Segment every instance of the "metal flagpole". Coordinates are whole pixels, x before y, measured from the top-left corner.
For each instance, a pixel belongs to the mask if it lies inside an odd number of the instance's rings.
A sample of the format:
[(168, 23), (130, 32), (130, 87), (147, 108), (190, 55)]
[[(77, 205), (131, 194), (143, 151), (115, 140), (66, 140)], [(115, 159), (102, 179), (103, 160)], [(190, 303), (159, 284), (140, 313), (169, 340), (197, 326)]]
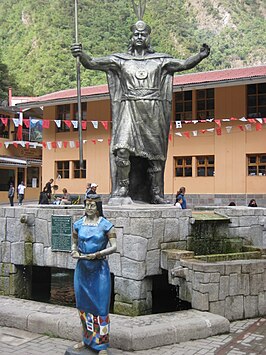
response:
[[(77, 93), (78, 113), (78, 123), (79, 143), (79, 153), (80, 169), (83, 169), (83, 146), (82, 131), (82, 127), (81, 106), (81, 92), (80, 71), (80, 59), (78, 55), (76, 58), (76, 66), (77, 86)], [(78, 43), (78, 0), (75, 0), (75, 43)]]

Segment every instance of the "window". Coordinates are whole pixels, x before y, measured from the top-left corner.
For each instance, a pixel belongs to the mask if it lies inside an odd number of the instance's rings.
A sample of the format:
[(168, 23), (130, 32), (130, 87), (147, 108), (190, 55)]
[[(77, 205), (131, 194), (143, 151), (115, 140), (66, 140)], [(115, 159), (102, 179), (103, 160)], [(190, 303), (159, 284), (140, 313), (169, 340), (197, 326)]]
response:
[(253, 176), (259, 175), (260, 176), (266, 176), (266, 154), (256, 154), (252, 155), (248, 155), (247, 157), (248, 161), (248, 175)]
[(198, 156), (200, 157), (196, 157), (197, 172), (197, 176), (214, 176), (214, 156)]
[(253, 117), (266, 117), (266, 83), (262, 83), (260, 84), (255, 84), (247, 85), (247, 109), (248, 117), (252, 118)]
[(74, 178), (86, 178), (86, 161), (83, 161), (83, 169), (80, 168), (80, 163), (81, 162), (77, 161), (72, 162), (74, 163), (74, 175), (73, 173)]
[(214, 89), (205, 89), (201, 90), (197, 90), (197, 118), (200, 120), (205, 119), (209, 119), (214, 118)]
[(191, 120), (192, 118), (192, 91), (186, 91), (184, 92), (177, 92), (175, 95), (175, 117), (176, 121), (181, 120)]
[(12, 181), (13, 185), (15, 181), (15, 170), (9, 169), (0, 169), (0, 191), (7, 191), (9, 190), (9, 186)]
[(56, 164), (57, 176), (61, 175), (61, 178), (65, 178), (65, 179), (69, 178), (69, 161), (60, 161), (56, 162)]
[(64, 120), (69, 120), (70, 122), (70, 105), (68, 104), (66, 105), (61, 105), (57, 106), (57, 119), (62, 121), (61, 124), (61, 128), (57, 127), (57, 132), (66, 132), (70, 131), (70, 128), (65, 124)]
[(192, 176), (192, 157), (175, 157), (175, 176), (178, 177), (183, 177)]
[(37, 167), (28, 167), (27, 172), (27, 187), (39, 187), (39, 168)]

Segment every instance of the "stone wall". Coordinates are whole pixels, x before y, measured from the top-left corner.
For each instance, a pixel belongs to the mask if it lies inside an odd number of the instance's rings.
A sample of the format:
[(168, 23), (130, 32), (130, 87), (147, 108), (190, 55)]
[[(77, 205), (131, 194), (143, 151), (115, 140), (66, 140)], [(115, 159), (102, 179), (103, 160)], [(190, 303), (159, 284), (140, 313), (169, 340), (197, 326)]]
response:
[[(131, 205), (127, 206), (104, 206), (104, 214), (115, 226), (117, 233), (117, 252), (108, 257), (111, 271), (114, 275), (114, 290), (115, 296), (114, 309), (116, 313), (128, 315), (137, 315), (150, 313), (152, 306), (152, 277), (161, 273), (163, 267), (161, 257), (164, 250), (177, 249), (186, 249), (193, 221), (193, 215), (191, 210), (181, 210), (169, 205)], [(73, 269), (75, 268), (76, 261), (72, 259), (69, 252), (52, 251), (51, 244), (51, 220), (52, 215), (72, 216), (73, 222), (82, 216), (84, 212), (82, 206), (44, 206), (4, 207), (0, 208), (0, 265), (1, 269), (0, 282), (0, 294), (10, 295), (16, 295), (20, 287), (16, 286), (22, 276), (25, 281), (26, 285), (30, 282), (30, 269), (32, 265)], [(256, 246), (265, 248), (266, 242), (266, 224), (265, 220), (266, 209), (261, 208), (230, 207), (217, 209), (217, 212), (230, 216), (229, 235), (233, 237), (240, 237), (252, 243)], [(169, 271), (177, 265), (173, 263), (166, 266)], [(30, 287), (26, 286), (24, 294), (30, 294)], [(191, 305), (196, 307), (199, 298)], [(260, 291), (259, 298), (263, 297)], [(225, 274), (218, 277), (229, 276)], [(207, 267), (206, 272), (210, 272)]]
[(201, 262), (191, 259), (180, 259), (178, 267), (174, 268), (170, 274), (170, 282), (179, 286), (179, 295), (182, 300), (191, 302), (192, 308), (203, 311), (208, 311), (225, 317), (230, 321), (242, 319), (258, 317), (266, 315), (266, 260), (242, 260), (211, 263)]

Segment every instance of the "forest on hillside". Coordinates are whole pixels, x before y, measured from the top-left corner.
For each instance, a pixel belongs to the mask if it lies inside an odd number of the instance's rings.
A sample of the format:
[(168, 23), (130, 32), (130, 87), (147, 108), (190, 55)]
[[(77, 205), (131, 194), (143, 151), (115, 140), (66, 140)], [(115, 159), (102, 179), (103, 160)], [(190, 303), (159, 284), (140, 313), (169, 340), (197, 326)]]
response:
[[(266, 64), (266, 39), (265, 32), (266, 2), (261, 0), (148, 0), (144, 19), (152, 28), (151, 39), (153, 47), (156, 51), (170, 54), (177, 58), (184, 59), (198, 51), (202, 43), (207, 43), (211, 48), (211, 56), (193, 70), (202, 71)], [(75, 41), (74, 24), (74, 0), (0, 0), (0, 43), (1, 47), (0, 60), (0, 98), (6, 98), (8, 85), (13, 86), (13, 95), (28, 95), (33, 96), (75, 87), (76, 83), (76, 72), (75, 61), (70, 52), (70, 46)], [(113, 53), (127, 51), (130, 35), (130, 26), (137, 21), (134, 13), (131, 0), (78, 0), (79, 41), (83, 44), (83, 48), (94, 57), (102, 56)], [(106, 83), (105, 75), (96, 71), (86, 71), (82, 68), (81, 75), (82, 86), (94, 85)]]

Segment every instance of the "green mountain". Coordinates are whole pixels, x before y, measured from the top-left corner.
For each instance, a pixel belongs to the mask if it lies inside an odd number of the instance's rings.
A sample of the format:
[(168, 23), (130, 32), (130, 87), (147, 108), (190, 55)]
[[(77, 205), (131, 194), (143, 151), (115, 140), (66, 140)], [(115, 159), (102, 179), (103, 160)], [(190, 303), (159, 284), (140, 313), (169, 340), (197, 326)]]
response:
[[(168, 53), (177, 58), (184, 59), (198, 51), (202, 43), (207, 43), (211, 48), (211, 54), (209, 58), (201, 63), (195, 70), (199, 71), (266, 64), (266, 39), (265, 30), (266, 4), (265, 0), (147, 0), (147, 6), (144, 19), (152, 28), (152, 45), (156, 51)], [(50, 92), (75, 87), (76, 83), (76, 70), (75, 61), (69, 50), (71, 44), (75, 42), (74, 23), (74, 0), (0, 0), (0, 43), (1, 47), (0, 70), (0, 84), (13, 81), (7, 78), (8, 72), (13, 76), (14, 95), (40, 95)], [(102, 56), (116, 52), (126, 52), (130, 35), (130, 26), (137, 21), (130, 0), (78, 0), (78, 8), (79, 42), (83, 43), (83, 48), (94, 57)], [(105, 74), (81, 69), (82, 86), (94, 85), (106, 82)]]

